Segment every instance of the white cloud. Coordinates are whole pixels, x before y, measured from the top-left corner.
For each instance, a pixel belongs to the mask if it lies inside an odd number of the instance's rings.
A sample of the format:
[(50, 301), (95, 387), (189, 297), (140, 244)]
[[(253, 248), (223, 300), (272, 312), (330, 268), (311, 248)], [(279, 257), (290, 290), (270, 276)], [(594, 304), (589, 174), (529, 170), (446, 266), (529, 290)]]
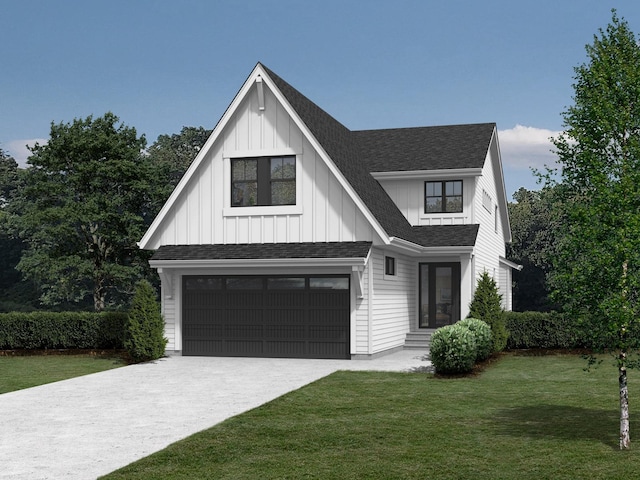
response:
[(7, 143), (5, 149), (16, 161), (19, 167), (23, 168), (27, 167), (27, 159), (31, 154), (26, 145), (32, 146), (36, 143), (43, 145), (47, 143), (49, 139), (38, 138), (32, 139), (14, 140)]
[(557, 155), (551, 151), (554, 147), (549, 138), (559, 136), (563, 132), (527, 126), (517, 125), (514, 128), (498, 131), (502, 161), (505, 167), (524, 169), (528, 170), (532, 167), (538, 169), (544, 169), (545, 165), (551, 166), (556, 165)]

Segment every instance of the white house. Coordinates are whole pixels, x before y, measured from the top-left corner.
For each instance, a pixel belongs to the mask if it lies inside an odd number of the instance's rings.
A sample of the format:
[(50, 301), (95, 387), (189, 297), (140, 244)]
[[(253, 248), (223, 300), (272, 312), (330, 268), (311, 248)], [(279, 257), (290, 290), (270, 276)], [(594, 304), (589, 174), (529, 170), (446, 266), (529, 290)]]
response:
[(496, 125), (492, 123), (359, 131), (350, 131), (261, 63), (257, 64), (140, 243), (141, 248), (155, 251), (150, 263), (158, 270), (162, 284), (162, 305), (169, 351), (190, 355), (337, 358), (368, 357), (404, 347), (409, 335), (429, 332), (467, 316), (477, 278), (485, 270), (498, 282), (505, 309), (511, 309), (511, 269), (516, 266), (505, 259), (505, 244), (511, 237)]

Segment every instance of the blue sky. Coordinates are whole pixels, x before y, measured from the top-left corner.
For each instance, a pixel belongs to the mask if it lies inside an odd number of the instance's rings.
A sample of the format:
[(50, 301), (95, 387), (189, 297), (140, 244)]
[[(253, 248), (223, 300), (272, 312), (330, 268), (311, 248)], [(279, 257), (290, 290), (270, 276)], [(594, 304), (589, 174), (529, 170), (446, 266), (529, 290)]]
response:
[(23, 145), (47, 139), (52, 124), (112, 111), (151, 143), (161, 134), (178, 133), (184, 125), (213, 128), (257, 61), (262, 62), (352, 130), (486, 122), (497, 122), (508, 198), (520, 187), (539, 188), (529, 169), (554, 162), (547, 138), (562, 129), (562, 112), (571, 102), (574, 67), (586, 61), (584, 46), (611, 20), (611, 7), (628, 21), (633, 32), (640, 33), (640, 3), (636, 0), (437, 1), (433, 0), (175, 0), (0, 0), (0, 69), (0, 146), (22, 164), (28, 154)]

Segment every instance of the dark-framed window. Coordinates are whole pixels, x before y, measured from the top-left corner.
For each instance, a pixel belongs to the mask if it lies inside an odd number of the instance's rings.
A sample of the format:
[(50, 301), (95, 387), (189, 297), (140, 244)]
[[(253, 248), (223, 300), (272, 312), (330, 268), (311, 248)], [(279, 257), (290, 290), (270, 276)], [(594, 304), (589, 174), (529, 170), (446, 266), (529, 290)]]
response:
[(425, 182), (425, 213), (459, 213), (463, 211), (463, 184), (462, 180), (450, 180), (446, 181), (429, 181)]
[(279, 205), (296, 205), (296, 161), (295, 156), (280, 156), (278, 157), (267, 157), (231, 159), (231, 207)]
[(385, 275), (395, 275), (396, 270), (395, 259), (394, 257), (386, 256), (385, 257)]

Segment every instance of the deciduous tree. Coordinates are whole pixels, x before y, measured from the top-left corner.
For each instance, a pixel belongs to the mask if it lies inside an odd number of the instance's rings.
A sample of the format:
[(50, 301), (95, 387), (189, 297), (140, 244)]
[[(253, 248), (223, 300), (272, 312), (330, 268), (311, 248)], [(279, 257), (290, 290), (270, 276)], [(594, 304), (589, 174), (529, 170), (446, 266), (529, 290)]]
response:
[(592, 44), (586, 47), (588, 61), (575, 68), (574, 104), (563, 113), (565, 133), (554, 141), (559, 158), (559, 172), (566, 220), (553, 261), (552, 283), (556, 297), (571, 314), (579, 316), (604, 349), (616, 353), (620, 398), (620, 449), (626, 449), (630, 446), (627, 380), (627, 368), (633, 366), (630, 355), (637, 346), (637, 339), (629, 334), (637, 324), (640, 308), (640, 47), (628, 24), (613, 11), (612, 20), (605, 30), (600, 29)]
[(99, 118), (77, 119), (70, 123), (52, 124), (49, 141), (44, 145), (36, 144), (32, 149), (19, 198), (20, 214), (15, 217), (16, 230), (28, 246), (18, 266), (19, 271), (39, 285), (43, 293), (41, 300), (49, 305), (65, 302), (81, 302), (92, 297), (94, 309), (98, 311), (132, 293), (136, 281), (141, 278), (146, 267), (146, 256), (136, 246), (153, 214), (149, 209), (149, 194), (151, 169), (141, 153), (146, 143), (144, 136), (138, 136), (135, 129), (124, 125), (114, 114), (108, 113)]

